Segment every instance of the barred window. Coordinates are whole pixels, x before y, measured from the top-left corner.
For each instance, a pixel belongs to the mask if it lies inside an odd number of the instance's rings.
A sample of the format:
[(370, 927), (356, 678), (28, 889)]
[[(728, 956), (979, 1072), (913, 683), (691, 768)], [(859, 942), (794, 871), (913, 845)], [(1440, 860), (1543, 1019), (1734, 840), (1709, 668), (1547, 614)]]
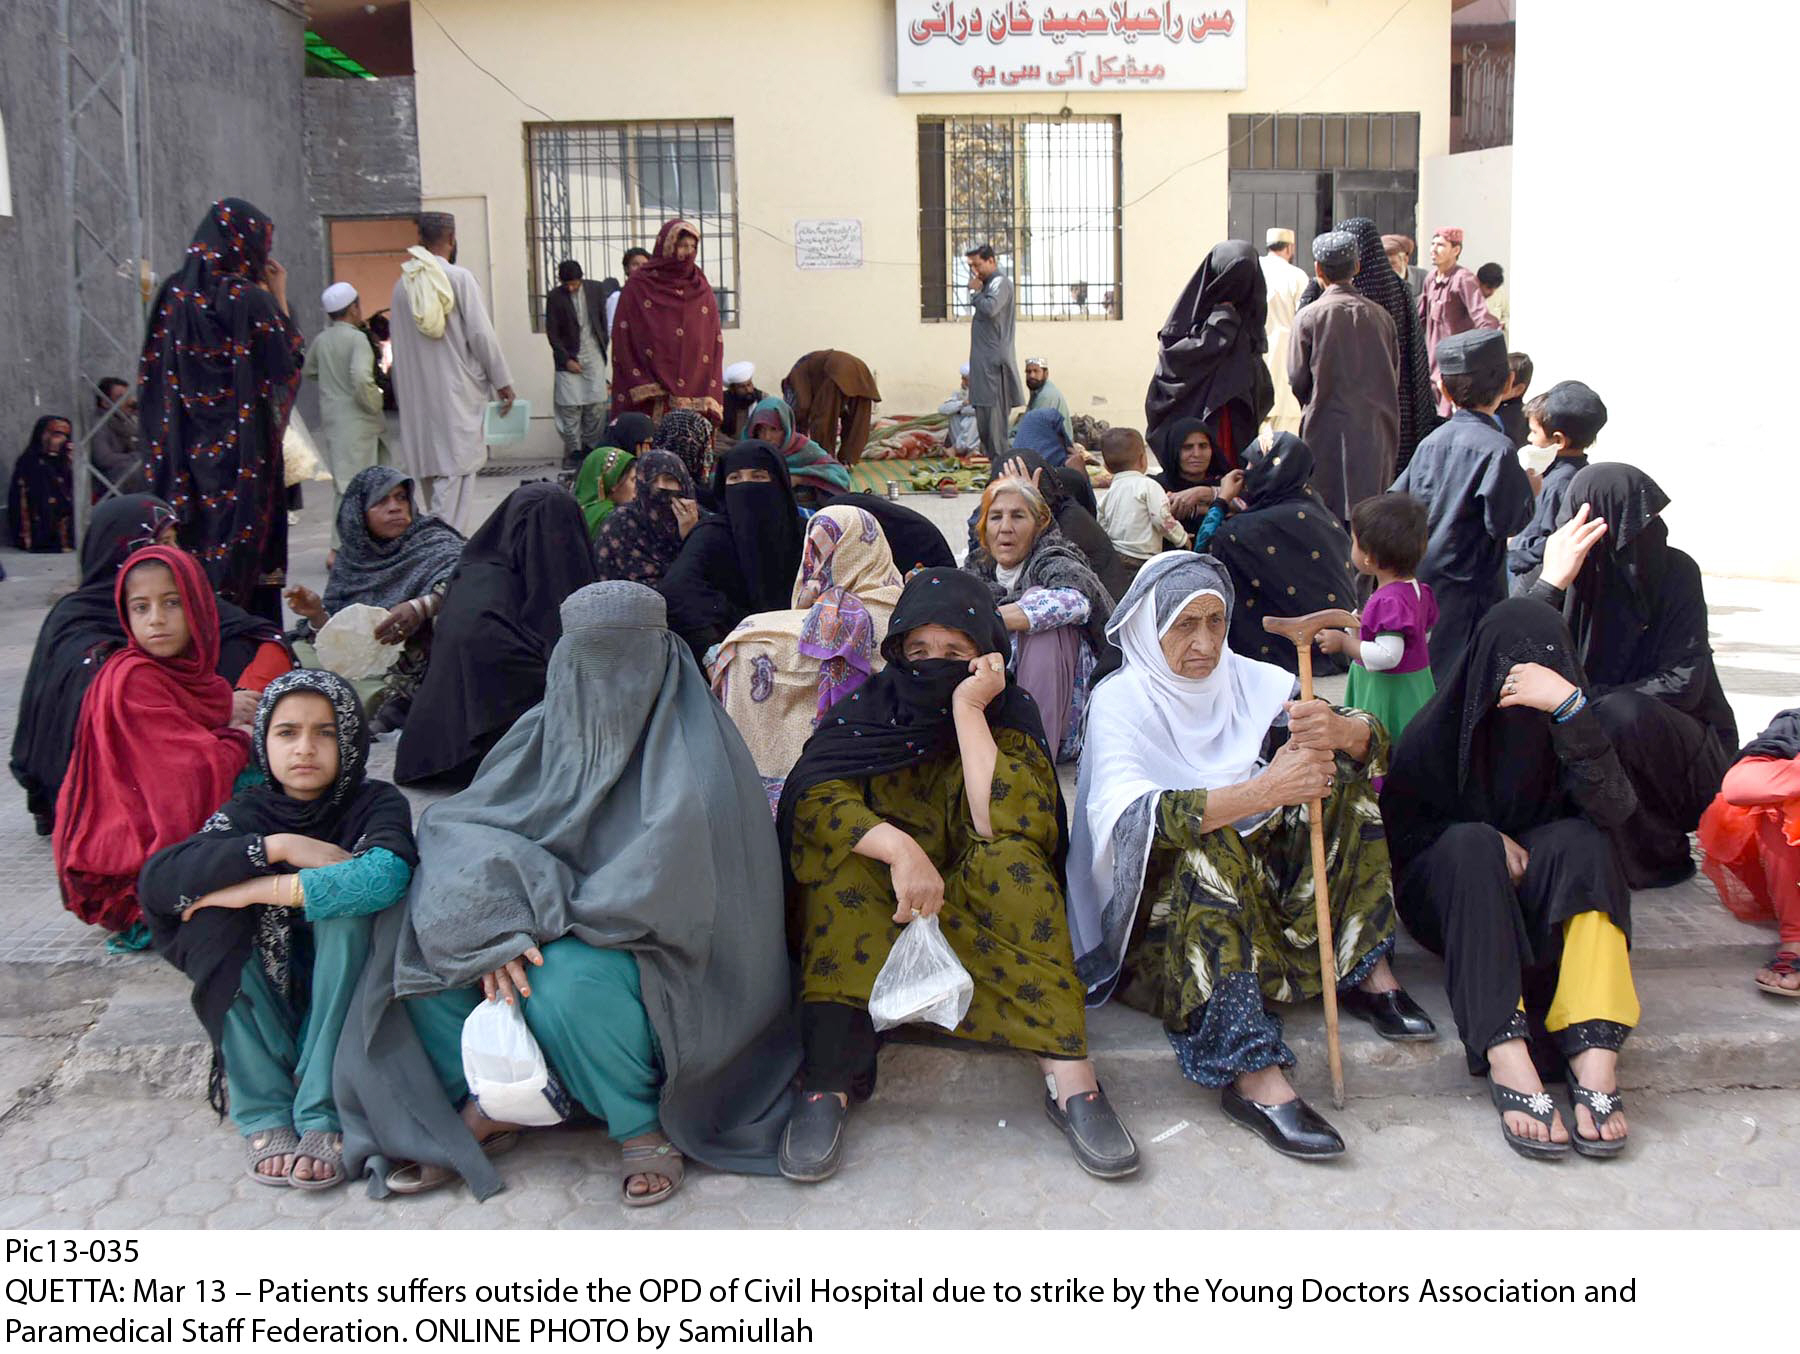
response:
[(963, 319), (970, 311), (966, 248), (990, 243), (1014, 282), (1018, 316), (1041, 319), (1115, 319), (1122, 318), (1120, 120), (1109, 116), (1050, 116), (920, 117), (918, 126), (922, 319)]
[(633, 246), (651, 250), (665, 221), (678, 216), (694, 222), (702, 233), (699, 262), (715, 290), (722, 324), (731, 328), (738, 324), (738, 231), (733, 129), (731, 120), (528, 124), (526, 129), (530, 214), (528, 219), (530, 311), (534, 329), (541, 329), (547, 289), (555, 285), (557, 265), (567, 257), (579, 261), (587, 278), (623, 277), (622, 255)]

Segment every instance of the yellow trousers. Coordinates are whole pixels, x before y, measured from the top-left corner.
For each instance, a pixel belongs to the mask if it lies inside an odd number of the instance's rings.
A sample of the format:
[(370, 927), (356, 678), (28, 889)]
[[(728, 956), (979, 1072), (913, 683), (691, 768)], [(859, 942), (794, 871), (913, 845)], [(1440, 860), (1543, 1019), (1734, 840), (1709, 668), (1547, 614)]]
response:
[(1633, 982), (1626, 937), (1606, 913), (1593, 911), (1574, 915), (1563, 924), (1564, 943), (1555, 993), (1546, 1020), (1546, 1029), (1553, 1033), (1588, 1020), (1605, 1020), (1633, 1028), (1639, 1022), (1640, 1007)]

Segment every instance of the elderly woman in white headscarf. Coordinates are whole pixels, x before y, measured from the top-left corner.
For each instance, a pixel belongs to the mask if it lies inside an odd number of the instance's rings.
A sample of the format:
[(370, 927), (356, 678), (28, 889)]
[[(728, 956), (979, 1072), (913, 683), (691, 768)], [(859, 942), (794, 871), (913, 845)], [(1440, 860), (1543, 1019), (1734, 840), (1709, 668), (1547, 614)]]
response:
[(1306, 803), (1322, 797), (1339, 1002), (1391, 1039), (1435, 1038), (1430, 1018), (1399, 989), (1388, 964), (1396, 925), (1387, 848), (1370, 779), (1384, 768), (1389, 739), (1377, 721), (1363, 713), (1298, 699), (1288, 671), (1232, 652), (1227, 639), (1234, 590), (1226, 573), (1205, 555), (1167, 552), (1145, 564), (1106, 628), (1124, 652), (1123, 666), (1094, 689), (1079, 780), (1069, 865), (1069, 912), (1079, 975), (1096, 1005), (1114, 995), (1161, 1018), (1184, 1075), (1202, 1086), (1222, 1088), (1222, 1110), (1285, 1154), (1309, 1159), (1340, 1155), (1344, 1144), (1333, 1128), (1296, 1096), (1283, 1071), (1296, 1061), (1267, 1002), (1299, 1003), (1322, 992)]

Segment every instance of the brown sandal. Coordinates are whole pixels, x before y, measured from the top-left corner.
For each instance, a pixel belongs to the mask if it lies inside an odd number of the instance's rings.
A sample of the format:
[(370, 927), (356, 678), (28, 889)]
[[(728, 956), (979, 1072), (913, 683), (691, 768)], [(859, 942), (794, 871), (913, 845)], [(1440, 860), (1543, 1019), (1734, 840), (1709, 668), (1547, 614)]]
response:
[[(385, 1182), (388, 1192), (398, 1195), (413, 1195), (429, 1193), (461, 1178), (454, 1169), (433, 1164), (415, 1163), (403, 1164), (389, 1173)], [(518, 1145), (520, 1134), (516, 1131), (509, 1130), (491, 1136), (480, 1143), (484, 1154), (491, 1159), (502, 1156)]]

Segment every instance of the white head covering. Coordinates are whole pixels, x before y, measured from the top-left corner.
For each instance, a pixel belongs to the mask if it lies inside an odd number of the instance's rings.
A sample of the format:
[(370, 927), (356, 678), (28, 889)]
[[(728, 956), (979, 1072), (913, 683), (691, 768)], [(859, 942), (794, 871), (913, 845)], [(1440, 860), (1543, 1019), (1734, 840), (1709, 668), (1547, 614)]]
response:
[(1107, 624), (1107, 633), (1124, 651), (1123, 667), (1094, 689), (1087, 717), (1068, 864), (1069, 913), (1077, 958), (1096, 949), (1115, 927), (1104, 920), (1123, 878), (1140, 890), (1150, 837), (1142, 839), (1143, 859), (1130, 862), (1131, 874), (1115, 877), (1115, 827), (1138, 799), (1172, 790), (1213, 789), (1244, 783), (1256, 768), (1264, 740), (1294, 689), (1294, 676), (1281, 667), (1235, 654), (1226, 642), (1213, 673), (1198, 679), (1180, 676), (1170, 668), (1159, 644), (1168, 627), (1197, 596), (1214, 595), (1225, 604), (1227, 623), (1235, 599), (1228, 575), (1211, 558), (1188, 551), (1169, 551), (1144, 565)]
[(1028, 357), (1025, 361), (1025, 366), (1037, 366), (1047, 370), (1048, 364), (1040, 357)]
[(1265, 240), (1266, 246), (1291, 245), (1295, 243), (1295, 234), (1292, 229), (1280, 227), (1271, 227), (1266, 230)]
[(340, 281), (332, 284), (325, 289), (321, 297), (321, 303), (325, 312), (329, 315), (346, 309), (359, 299), (357, 291), (350, 283)]
[(964, 362), (960, 368), (960, 376), (967, 378), (970, 374), (970, 363)]
[(726, 367), (723, 373), (723, 380), (725, 384), (747, 383), (753, 380), (755, 368), (752, 361), (738, 361)]

